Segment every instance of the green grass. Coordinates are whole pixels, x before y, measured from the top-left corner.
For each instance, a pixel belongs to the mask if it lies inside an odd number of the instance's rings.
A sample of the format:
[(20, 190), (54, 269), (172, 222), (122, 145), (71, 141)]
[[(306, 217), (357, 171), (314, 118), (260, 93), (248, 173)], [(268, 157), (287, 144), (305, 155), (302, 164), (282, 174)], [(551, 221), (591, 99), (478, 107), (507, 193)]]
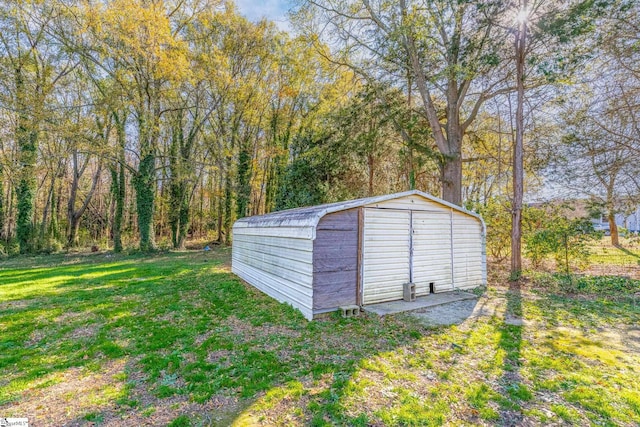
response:
[(606, 298), (634, 298), (635, 294), (640, 292), (640, 280), (627, 277), (614, 276), (606, 275), (602, 276), (590, 275), (580, 275), (561, 273), (549, 273), (531, 272), (530, 274), (534, 279), (536, 286), (536, 290), (559, 295), (576, 295)]
[[(182, 425), (338, 425), (547, 424), (551, 423), (633, 425), (640, 423), (640, 391), (637, 380), (640, 370), (640, 306), (629, 299), (581, 298), (543, 286), (549, 278), (536, 277), (530, 287), (542, 290), (538, 294), (491, 285), (481, 301), (496, 307), (489, 315), (468, 319), (462, 325), (429, 329), (408, 315), (343, 319), (335, 314), (310, 323), (291, 307), (280, 304), (248, 286), (228, 272), (228, 248), (210, 252), (157, 254), (153, 256), (58, 256), (11, 259), (0, 264), (0, 414), (7, 417), (35, 413), (34, 425), (105, 424), (126, 418), (130, 424)], [(588, 283), (582, 291), (605, 287), (620, 296), (633, 289), (612, 279), (599, 279), (603, 283)], [(504, 323), (513, 317), (523, 319), (523, 325)]]
[(605, 236), (599, 241), (592, 245), (589, 249), (590, 253), (589, 262), (596, 265), (615, 266), (640, 266), (640, 240), (639, 236), (627, 237), (620, 236), (620, 247), (613, 246), (609, 236)]

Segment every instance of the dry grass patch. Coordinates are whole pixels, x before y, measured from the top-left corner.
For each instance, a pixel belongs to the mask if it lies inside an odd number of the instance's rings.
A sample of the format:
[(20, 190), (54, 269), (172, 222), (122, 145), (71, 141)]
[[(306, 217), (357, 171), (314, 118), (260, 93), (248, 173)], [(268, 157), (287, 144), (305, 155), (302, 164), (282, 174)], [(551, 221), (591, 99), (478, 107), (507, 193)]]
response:
[(63, 372), (49, 375), (37, 383), (34, 388), (24, 392), (18, 401), (2, 408), (3, 416), (14, 417), (28, 417), (31, 423), (38, 426), (59, 426), (63, 419), (65, 424), (84, 424), (84, 414), (99, 412), (110, 406), (110, 402), (122, 396), (125, 389), (122, 373), (126, 363), (125, 359), (106, 361), (97, 373), (85, 368), (71, 368)]

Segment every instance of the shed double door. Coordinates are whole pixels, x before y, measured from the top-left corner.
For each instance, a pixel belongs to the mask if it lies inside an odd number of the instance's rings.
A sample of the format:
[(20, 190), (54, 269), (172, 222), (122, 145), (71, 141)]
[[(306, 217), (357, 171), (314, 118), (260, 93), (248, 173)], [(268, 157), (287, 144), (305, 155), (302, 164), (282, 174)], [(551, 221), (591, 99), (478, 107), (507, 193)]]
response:
[(403, 299), (403, 288), (405, 283), (414, 282), (417, 296), (429, 294), (431, 282), (435, 292), (452, 289), (452, 256), (451, 217), (448, 212), (369, 208), (364, 208), (362, 248), (362, 274), (363, 304)]

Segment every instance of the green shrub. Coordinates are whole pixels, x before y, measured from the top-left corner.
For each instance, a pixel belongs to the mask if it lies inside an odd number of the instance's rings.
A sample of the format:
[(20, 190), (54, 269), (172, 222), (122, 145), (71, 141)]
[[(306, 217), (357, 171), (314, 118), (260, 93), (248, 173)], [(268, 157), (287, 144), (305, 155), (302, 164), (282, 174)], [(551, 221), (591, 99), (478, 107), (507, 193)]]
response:
[(545, 291), (556, 294), (576, 294), (606, 296), (621, 296), (632, 295), (640, 291), (640, 280), (636, 280), (624, 277), (616, 276), (595, 276), (560, 273), (546, 274), (548, 273), (533, 274), (532, 279), (536, 289)]
[(13, 238), (4, 244), (4, 250), (7, 256), (14, 256), (19, 254), (20, 252), (20, 246), (19, 241), (15, 238)]
[(37, 252), (43, 254), (50, 254), (62, 251), (63, 247), (62, 243), (56, 239), (51, 237), (45, 237), (37, 240), (36, 245)]
[(493, 198), (488, 200), (483, 204), (470, 205), (468, 208), (477, 212), (481, 215), (485, 222), (487, 228), (486, 245), (488, 254), (494, 259), (498, 261), (504, 261), (510, 254), (510, 243), (511, 217), (509, 201), (502, 198)]
[(587, 265), (590, 253), (588, 243), (601, 237), (601, 233), (596, 233), (590, 220), (586, 218), (570, 219), (562, 214), (550, 215), (540, 228), (524, 236), (525, 248), (524, 253), (532, 262), (535, 268), (545, 259), (552, 256), (555, 260), (558, 270), (569, 274), (573, 266), (582, 267)]

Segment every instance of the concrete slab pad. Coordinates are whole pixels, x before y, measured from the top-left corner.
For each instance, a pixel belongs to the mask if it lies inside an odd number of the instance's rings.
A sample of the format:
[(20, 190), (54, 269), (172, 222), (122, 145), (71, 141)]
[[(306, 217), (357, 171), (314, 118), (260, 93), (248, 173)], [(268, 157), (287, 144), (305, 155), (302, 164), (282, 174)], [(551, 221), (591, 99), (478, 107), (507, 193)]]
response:
[(438, 306), (449, 303), (467, 300), (477, 299), (477, 296), (471, 293), (462, 291), (454, 291), (448, 292), (438, 293), (416, 298), (415, 302), (408, 302), (401, 300), (368, 305), (363, 306), (363, 311), (374, 313), (381, 316), (398, 313), (423, 309)]
[(473, 319), (478, 311), (479, 300), (475, 299), (468, 299), (470, 300), (456, 301), (442, 305), (427, 308), (410, 312), (409, 315), (415, 318), (421, 323), (428, 327), (435, 326), (446, 326), (456, 324), (461, 324), (468, 319)]

